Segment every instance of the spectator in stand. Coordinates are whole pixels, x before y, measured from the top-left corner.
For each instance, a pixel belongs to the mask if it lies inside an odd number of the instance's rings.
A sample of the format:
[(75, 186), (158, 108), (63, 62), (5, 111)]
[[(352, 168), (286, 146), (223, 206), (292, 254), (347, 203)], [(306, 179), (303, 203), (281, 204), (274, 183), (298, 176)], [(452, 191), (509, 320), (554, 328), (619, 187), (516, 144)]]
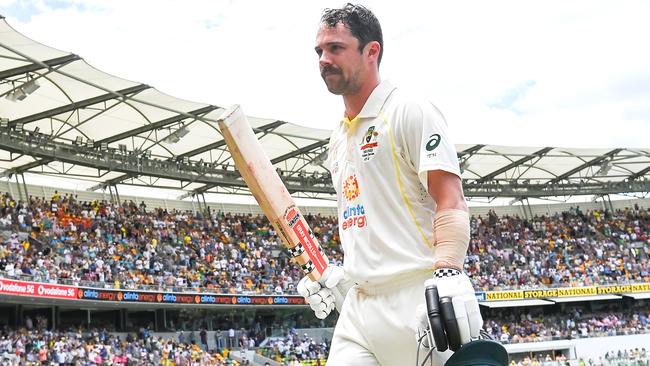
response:
[(287, 333), (285, 337), (273, 338), (268, 342), (266, 347), (257, 350), (259, 353), (276, 361), (285, 364), (294, 364), (298, 365), (305, 364), (324, 364), (328, 354), (329, 347), (327, 343), (318, 343), (305, 333), (302, 338), (293, 330)]
[[(3, 240), (0, 267), (8, 276), (26, 275), (26, 279), (48, 282), (53, 281), (97, 286), (136, 289), (150, 286), (231, 293), (292, 293), (300, 273), (298, 268), (290, 264), (289, 256), (272, 257), (271, 252), (280, 248), (277, 236), (266, 219), (260, 216), (220, 214), (212, 218), (205, 217), (201, 214), (157, 209), (144, 211), (145, 205), (136, 206), (132, 201), (117, 206), (103, 201), (81, 202), (70, 195), (59, 196), (57, 192), (50, 201), (56, 203), (57, 211), (52, 211), (51, 204), (45, 205), (45, 199), (30, 197), (29, 203), (13, 200), (9, 194), (1, 195), (3, 224), (16, 234)], [(336, 248), (335, 236), (336, 226), (332, 219), (308, 216), (317, 235), (329, 241), (332, 248)], [(22, 227), (23, 230), (38, 228), (27, 235), (13, 223), (16, 217), (32, 225)], [(329, 255), (340, 260), (341, 256), (333, 253)]]
[[(30, 196), (26, 201), (15, 200), (9, 193), (0, 194), (0, 232), (0, 276), (43, 282), (55, 282), (109, 288), (140, 289), (160, 289), (180, 291), (207, 291), (219, 293), (276, 294), (295, 294), (295, 286), (302, 275), (301, 271), (282, 250), (278, 237), (266, 219), (259, 215), (218, 213), (211, 217), (199, 213), (148, 207), (131, 201), (115, 204), (104, 201), (80, 201), (75, 195), (55, 193), (50, 199)], [(583, 212), (577, 207), (561, 213), (527, 219), (516, 216), (498, 216), (493, 210), (486, 216), (471, 217), (471, 240), (465, 269), (478, 289), (489, 290), (551, 286), (577, 286), (640, 282), (650, 282), (650, 210), (636, 207), (613, 212), (597, 210)], [(307, 219), (331, 259), (339, 265), (342, 260), (336, 218), (307, 214)]]
[(125, 340), (120, 339), (102, 330), (85, 331), (79, 330), (59, 331), (31, 331), (24, 328), (16, 330), (2, 329), (0, 337), (0, 365), (15, 366), (28, 364), (35, 365), (102, 365), (106, 364), (142, 366), (147, 365), (167, 365), (173, 363), (177, 365), (198, 365), (202, 366), (213, 365), (219, 366), (237, 364), (227, 360), (225, 355), (220, 353), (210, 353), (201, 349), (198, 345), (192, 345), (183, 343), (170, 339), (148, 336), (143, 339), (135, 339), (131, 337)]
[(485, 317), (484, 329), (494, 338), (498, 339), (503, 343), (514, 343), (607, 336), (650, 333), (650, 323), (641, 321), (650, 317), (650, 311), (642, 305), (636, 304), (633, 308), (624, 309), (618, 305), (609, 307), (593, 312), (577, 307), (565, 312), (551, 315), (545, 314), (539, 309), (524, 311), (509, 310), (491, 313)]
[(529, 220), (513, 216), (498, 216), (492, 211), (485, 217), (471, 217), (472, 238), (465, 270), (472, 275), (477, 288), (488, 289), (529, 288), (548, 286), (574, 286), (597, 285), (650, 281), (649, 249), (650, 211), (636, 208), (613, 212), (596, 210), (584, 213), (578, 208), (550, 216), (536, 216)]

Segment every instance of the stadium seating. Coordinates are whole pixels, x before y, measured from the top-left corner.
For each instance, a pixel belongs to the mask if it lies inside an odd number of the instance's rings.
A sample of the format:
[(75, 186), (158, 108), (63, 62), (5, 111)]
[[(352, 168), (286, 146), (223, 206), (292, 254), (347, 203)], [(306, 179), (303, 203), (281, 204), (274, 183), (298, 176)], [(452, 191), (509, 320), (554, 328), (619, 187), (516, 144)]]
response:
[(149, 336), (138, 338), (129, 336), (124, 339), (120, 339), (103, 330), (83, 331), (79, 330), (55, 331), (22, 328), (13, 330), (2, 329), (0, 339), (0, 364), (9, 366), (28, 365), (141, 365), (210, 365), (222, 366), (229, 365), (239, 366), (239, 362), (229, 359), (227, 350), (220, 352), (209, 352), (205, 351), (195, 344), (183, 343), (173, 339), (166, 339)]
[[(118, 205), (103, 201), (81, 202), (71, 195), (55, 195), (49, 199), (32, 197), (26, 202), (18, 201), (6, 193), (0, 195), (0, 276), (43, 282), (52, 282), (91, 287), (177, 291), (204, 291), (235, 294), (295, 294), (295, 285), (302, 275), (283, 250), (273, 229), (265, 218), (257, 215), (216, 212), (208, 216), (201, 213), (150, 208), (130, 201)], [(500, 290), (519, 288), (598, 285), (650, 281), (649, 249), (650, 211), (637, 207), (612, 212), (596, 210), (583, 212), (578, 207), (550, 216), (537, 216), (528, 219), (516, 216), (499, 216), (492, 212), (471, 218), (471, 242), (465, 268), (479, 290)], [(6, 365), (46, 356), (51, 360), (61, 357), (111, 358), (118, 365), (127, 357), (138, 357), (165, 363), (165, 358), (203, 360), (221, 365), (232, 364), (225, 353), (207, 353), (195, 345), (152, 337), (136, 337), (120, 340), (99, 330), (92, 333), (49, 331), (37, 324), (27, 329), (5, 329), (0, 340), (0, 356)], [(485, 329), (503, 343), (514, 343), (642, 333), (650, 332), (650, 314), (643, 305), (604, 309), (581, 308), (577, 306), (550, 315), (540, 311), (512, 311), (500, 313), (492, 308), (485, 320)], [(285, 364), (324, 365), (329, 344), (290, 332), (283, 337), (272, 341), (257, 352)], [(337, 263), (343, 262), (335, 218), (309, 214), (307, 219), (330, 257)], [(245, 331), (256, 345), (265, 337), (259, 332)], [(616, 364), (622, 356), (608, 355), (602, 365)]]
[[(72, 195), (55, 193), (50, 199), (31, 197), (28, 202), (17, 201), (6, 192), (0, 195), (0, 228), (4, 234), (0, 248), (0, 275), (27, 280), (107, 288), (140, 289), (161, 289), (179, 291), (205, 291), (221, 293), (266, 294), (295, 294), (295, 285), (302, 275), (301, 271), (289, 261), (289, 255), (277, 255), (282, 249), (273, 229), (263, 216), (217, 212), (208, 217), (198, 212), (184, 212), (147, 207), (130, 201), (117, 205), (103, 201), (81, 202)], [(553, 216), (539, 216), (529, 219), (513, 216), (497, 216), (494, 212), (471, 218), (471, 240), (466, 268), (477, 288), (485, 290), (641, 282), (650, 282), (649, 243), (650, 211), (638, 208), (610, 212), (598, 210), (583, 212), (576, 208)], [(342, 259), (336, 218), (308, 215), (309, 221), (332, 261), (340, 263)]]
[(591, 310), (585, 307), (575, 306), (568, 308), (563, 311), (545, 315), (542, 308), (535, 308), (526, 310), (518, 309), (511, 309), (491, 312), (486, 316), (484, 328), (492, 337), (503, 343), (516, 343), (545, 341), (622, 335), (630, 335), (650, 333), (650, 311), (645, 303), (641, 302), (631, 306), (625, 307), (620, 304), (606, 306), (598, 310)]
[(277, 337), (271, 338), (266, 346), (258, 349), (258, 352), (264, 356), (272, 359), (282, 364), (291, 364), (291, 362), (305, 366), (325, 366), (329, 347), (328, 343), (324, 342), (320, 343), (304, 334), (301, 338), (295, 330), (290, 331), (283, 337)]
[(627, 209), (614, 212), (593, 211), (583, 212), (577, 208), (551, 216), (537, 216), (529, 220), (514, 216), (498, 216), (492, 212), (486, 217), (471, 217), (472, 236), (466, 270), (474, 280), (477, 288), (488, 289), (531, 288), (549, 286), (573, 286), (596, 285), (650, 281), (650, 271), (648, 247), (650, 215), (648, 210), (638, 209)]

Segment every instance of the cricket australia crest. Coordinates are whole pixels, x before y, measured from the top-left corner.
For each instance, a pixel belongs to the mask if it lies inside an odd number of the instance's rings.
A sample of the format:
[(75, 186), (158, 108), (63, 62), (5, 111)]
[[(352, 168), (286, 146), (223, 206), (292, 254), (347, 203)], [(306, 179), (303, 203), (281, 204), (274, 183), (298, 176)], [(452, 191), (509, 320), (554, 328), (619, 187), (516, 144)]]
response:
[(376, 130), (375, 126), (370, 126), (362, 138), (360, 146), (361, 157), (363, 162), (367, 162), (373, 158), (376, 154), (379, 146), (378, 139), (379, 134)]

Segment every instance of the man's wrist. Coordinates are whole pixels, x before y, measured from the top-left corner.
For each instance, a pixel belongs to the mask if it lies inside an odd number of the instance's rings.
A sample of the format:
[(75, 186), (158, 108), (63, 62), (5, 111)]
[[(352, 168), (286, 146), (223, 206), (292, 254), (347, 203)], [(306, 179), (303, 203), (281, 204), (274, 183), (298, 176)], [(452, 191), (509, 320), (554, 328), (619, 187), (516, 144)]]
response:
[(433, 267), (434, 271), (440, 269), (446, 268), (450, 268), (455, 269), (462, 272), (462, 268), (460, 268), (458, 264), (453, 262), (443, 260), (439, 260), (435, 262)]

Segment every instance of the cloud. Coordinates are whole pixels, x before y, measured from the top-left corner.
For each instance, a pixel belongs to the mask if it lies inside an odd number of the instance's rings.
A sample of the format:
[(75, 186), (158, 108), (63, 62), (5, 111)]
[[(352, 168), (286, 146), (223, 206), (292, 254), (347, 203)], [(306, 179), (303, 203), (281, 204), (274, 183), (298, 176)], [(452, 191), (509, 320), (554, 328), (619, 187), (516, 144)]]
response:
[(521, 114), (521, 111), (516, 107), (517, 102), (523, 98), (527, 94), (529, 90), (533, 88), (537, 83), (533, 80), (527, 80), (519, 83), (511, 89), (506, 90), (506, 92), (493, 102), (488, 103), (488, 107), (511, 110), (517, 114)]
[(29, 21), (30, 17), (34, 14), (38, 12), (38, 10), (34, 3), (30, 2), (22, 2), (11, 0), (0, 0), (0, 14), (6, 16), (10, 16), (14, 18), (24, 22)]
[[(650, 2), (630, 1), (624, 6), (605, 1), (545, 2), (520, 1), (488, 2), (477, 1), (429, 2), (405, 1), (364, 1), (380, 18), (385, 36), (385, 52), (381, 70), (382, 77), (431, 99), (447, 117), (455, 142), (518, 145), (583, 147), (646, 146), (649, 133), (647, 101), (650, 85), (650, 49), (643, 46), (650, 27), (645, 15), (650, 12)], [(317, 24), (323, 8), (341, 6), (341, 1), (312, 2), (300, 1), (154, 1), (98, 0), (12, 1), (0, 0), (1, 12), (15, 29), (42, 43), (81, 55), (92, 65), (109, 73), (148, 84), (177, 97), (223, 106), (239, 102), (249, 114), (316, 127), (332, 126), (343, 115), (341, 99), (327, 92), (320, 77), (313, 46)]]

